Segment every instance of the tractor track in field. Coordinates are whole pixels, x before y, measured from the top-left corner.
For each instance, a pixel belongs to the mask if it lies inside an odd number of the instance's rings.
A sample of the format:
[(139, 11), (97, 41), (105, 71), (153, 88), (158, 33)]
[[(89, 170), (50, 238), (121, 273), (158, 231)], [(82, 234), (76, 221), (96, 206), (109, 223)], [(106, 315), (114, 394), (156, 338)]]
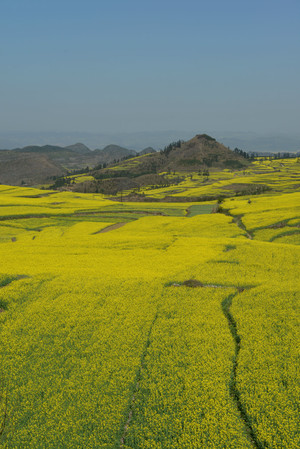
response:
[[(4, 433), (8, 417), (8, 385), (4, 386), (1, 381), (0, 386), (0, 405), (1, 409), (0, 422), (0, 440), (3, 433)], [(27, 278), (29, 276), (24, 275), (20, 275), (13, 278), (8, 278), (3, 280), (1, 285), (0, 286), (0, 290), (4, 288), (12, 283), (21, 279)], [(0, 312), (5, 312), (6, 308), (4, 308), (0, 307)]]
[[(223, 313), (228, 323), (229, 329), (235, 344), (235, 351), (233, 359), (233, 363), (231, 377), (229, 385), (229, 393), (237, 408), (249, 439), (254, 449), (268, 449), (269, 445), (265, 441), (261, 441), (253, 427), (251, 420), (241, 399), (241, 395), (237, 385), (237, 379), (238, 359), (241, 346), (241, 339), (237, 329), (237, 324), (230, 310), (234, 298), (245, 290), (252, 287), (247, 286), (246, 288), (238, 287), (236, 292), (229, 295), (223, 300), (221, 304)], [(151, 341), (150, 341), (153, 328), (158, 318), (158, 311), (152, 321), (149, 329), (146, 342), (141, 357), (140, 362), (135, 381), (132, 395), (129, 402), (127, 419), (124, 425), (119, 444), (117, 449), (124, 449), (126, 438), (133, 416), (136, 397), (139, 390), (143, 372), (145, 365), (145, 360)], [(232, 288), (233, 287), (216, 286), (212, 284), (203, 286), (204, 287)]]
[(140, 383), (142, 376), (143, 371), (145, 367), (145, 358), (147, 354), (148, 349), (150, 345), (150, 340), (153, 328), (157, 320), (158, 316), (158, 311), (157, 311), (150, 325), (148, 333), (146, 342), (141, 356), (140, 363), (137, 373), (134, 385), (133, 392), (129, 402), (129, 409), (127, 419), (125, 423), (123, 428), (123, 432), (120, 439), (119, 449), (123, 449), (133, 415), (136, 396), (139, 390)]
[(229, 388), (230, 395), (236, 404), (238, 410), (243, 423), (245, 427), (247, 433), (252, 444), (255, 449), (266, 449), (269, 447), (267, 443), (260, 441), (257, 434), (252, 426), (251, 420), (241, 399), (241, 395), (239, 390), (238, 390), (236, 377), (237, 377), (238, 362), (238, 358), (241, 346), (241, 338), (238, 332), (237, 328), (237, 324), (230, 310), (232, 304), (232, 300), (240, 293), (244, 290), (239, 289), (236, 293), (231, 294), (225, 298), (222, 302), (222, 310), (227, 320), (231, 334), (235, 344), (235, 354), (233, 360), (233, 365), (230, 383)]
[(7, 385), (4, 392), (4, 387), (3, 389), (1, 384), (0, 386), (0, 403), (1, 407), (3, 410), (3, 416), (0, 416), (0, 439), (1, 441), (1, 437), (4, 432), (5, 429), (8, 416), (8, 387)]
[(9, 285), (13, 282), (23, 279), (28, 278), (30, 277), (27, 275), (16, 275), (15, 277), (7, 278), (7, 280), (3, 280), (2, 284), (0, 284), (0, 289), (3, 288), (4, 288)]

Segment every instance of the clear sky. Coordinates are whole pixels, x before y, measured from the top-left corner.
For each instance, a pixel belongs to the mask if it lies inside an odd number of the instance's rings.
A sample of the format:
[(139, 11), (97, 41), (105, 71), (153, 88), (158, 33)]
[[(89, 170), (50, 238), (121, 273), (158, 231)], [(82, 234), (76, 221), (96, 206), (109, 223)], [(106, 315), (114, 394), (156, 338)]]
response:
[(0, 0), (0, 131), (57, 131), (128, 132), (176, 129), (205, 131), (211, 129), (241, 131), (276, 132), (299, 132), (300, 111), (300, 0), (68, 0)]

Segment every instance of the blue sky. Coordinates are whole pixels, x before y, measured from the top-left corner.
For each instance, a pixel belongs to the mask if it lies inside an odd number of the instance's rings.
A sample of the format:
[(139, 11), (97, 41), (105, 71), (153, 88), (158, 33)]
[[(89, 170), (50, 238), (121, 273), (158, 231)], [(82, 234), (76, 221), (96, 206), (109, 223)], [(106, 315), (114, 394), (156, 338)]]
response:
[(182, 1), (158, 0), (0, 0), (0, 102), (0, 131), (49, 131), (130, 132), (175, 129), (205, 131), (213, 129), (220, 130), (270, 132), (278, 131), (292, 133), (299, 131), (300, 107), (300, 0), (238, 0)]

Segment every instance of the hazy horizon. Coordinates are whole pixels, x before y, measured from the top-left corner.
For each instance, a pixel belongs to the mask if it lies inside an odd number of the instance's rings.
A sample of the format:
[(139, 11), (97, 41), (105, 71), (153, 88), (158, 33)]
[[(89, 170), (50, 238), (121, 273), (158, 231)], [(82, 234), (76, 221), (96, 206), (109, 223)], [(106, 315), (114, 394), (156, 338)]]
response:
[(0, 133), (0, 150), (19, 148), (32, 145), (48, 145), (67, 146), (79, 142), (84, 144), (91, 149), (102, 149), (106, 146), (112, 144), (119, 145), (133, 150), (140, 151), (149, 146), (157, 150), (162, 148), (171, 142), (177, 140), (189, 140), (197, 134), (206, 133), (212, 136), (225, 145), (232, 148), (238, 147), (246, 151), (285, 152), (296, 152), (300, 151), (300, 133), (296, 134), (286, 134), (282, 133), (272, 134), (264, 134), (252, 132), (234, 132), (211, 130), (200, 129), (195, 131), (177, 130), (154, 131), (115, 133), (94, 133), (74, 131), (64, 132), (10, 132)]

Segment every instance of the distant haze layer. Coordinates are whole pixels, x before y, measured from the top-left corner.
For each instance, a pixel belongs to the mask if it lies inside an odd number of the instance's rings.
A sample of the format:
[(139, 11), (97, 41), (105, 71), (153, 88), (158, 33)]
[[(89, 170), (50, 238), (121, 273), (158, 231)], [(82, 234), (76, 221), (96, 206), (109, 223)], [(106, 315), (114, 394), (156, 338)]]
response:
[(92, 149), (100, 148), (101, 149), (110, 144), (115, 144), (139, 151), (149, 146), (153, 147), (157, 150), (162, 148), (171, 142), (179, 139), (188, 140), (195, 134), (204, 132), (213, 136), (219, 141), (231, 148), (238, 147), (246, 151), (262, 151), (271, 152), (284, 151), (295, 152), (300, 151), (300, 134), (261, 134), (253, 132), (233, 132), (198, 129), (193, 131), (174, 130), (124, 133), (110, 133), (70, 132), (5, 132), (0, 134), (0, 149), (10, 149), (32, 145), (54, 145), (65, 146), (74, 144), (76, 142), (82, 142)]

